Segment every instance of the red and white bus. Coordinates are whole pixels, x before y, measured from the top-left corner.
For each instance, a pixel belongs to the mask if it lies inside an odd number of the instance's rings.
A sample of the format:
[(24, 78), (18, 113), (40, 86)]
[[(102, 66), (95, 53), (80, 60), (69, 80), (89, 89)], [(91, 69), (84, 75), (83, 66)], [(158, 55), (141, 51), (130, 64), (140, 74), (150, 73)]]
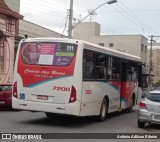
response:
[(137, 103), (141, 95), (141, 74), (142, 70), (141, 65), (142, 65), (140, 57), (135, 56), (104, 47), (93, 44), (83, 41), (71, 39), (43, 38), (35, 38), (33, 39), (23, 39), (20, 43), (17, 54), (14, 72), (14, 78), (12, 104), (13, 108), (16, 109), (45, 112), (48, 117), (54, 116), (56, 114), (62, 114), (78, 116), (96, 116), (100, 121), (104, 121), (108, 113), (125, 109), (131, 111), (133, 106)]

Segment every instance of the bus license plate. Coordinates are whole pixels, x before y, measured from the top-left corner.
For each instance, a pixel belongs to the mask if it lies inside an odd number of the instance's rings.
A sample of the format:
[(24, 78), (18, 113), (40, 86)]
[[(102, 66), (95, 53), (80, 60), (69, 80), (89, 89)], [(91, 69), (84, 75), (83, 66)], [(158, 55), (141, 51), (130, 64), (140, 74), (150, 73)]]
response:
[(37, 99), (42, 100), (48, 100), (48, 96), (42, 95), (37, 95)]

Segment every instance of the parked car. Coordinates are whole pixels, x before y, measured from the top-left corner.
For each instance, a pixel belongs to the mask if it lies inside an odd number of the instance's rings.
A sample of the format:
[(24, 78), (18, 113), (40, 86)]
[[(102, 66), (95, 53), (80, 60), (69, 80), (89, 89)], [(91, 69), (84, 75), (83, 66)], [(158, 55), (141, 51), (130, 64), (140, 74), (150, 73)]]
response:
[(2, 84), (4, 85), (0, 85), (0, 107), (2, 108), (7, 107), (11, 108), (12, 106), (12, 85), (8, 84)]
[(148, 93), (149, 94), (145, 96), (144, 100), (141, 101), (139, 105), (138, 114), (138, 126), (139, 128), (143, 128), (145, 127), (145, 123), (160, 123), (160, 90), (153, 90), (155, 91), (151, 91)]

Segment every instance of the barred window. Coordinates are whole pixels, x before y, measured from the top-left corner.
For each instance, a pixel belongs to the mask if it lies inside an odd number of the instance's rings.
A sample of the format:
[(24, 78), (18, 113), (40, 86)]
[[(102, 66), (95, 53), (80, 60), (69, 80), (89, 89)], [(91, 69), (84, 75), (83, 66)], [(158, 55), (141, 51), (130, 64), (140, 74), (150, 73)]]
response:
[(0, 37), (0, 71), (3, 71), (4, 69), (4, 50), (3, 39), (4, 38)]

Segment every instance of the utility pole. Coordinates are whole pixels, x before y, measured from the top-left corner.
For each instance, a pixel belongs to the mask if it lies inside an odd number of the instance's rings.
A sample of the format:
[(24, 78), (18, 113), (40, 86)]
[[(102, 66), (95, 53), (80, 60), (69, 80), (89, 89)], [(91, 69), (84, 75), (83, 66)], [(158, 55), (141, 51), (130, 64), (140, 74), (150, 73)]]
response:
[(152, 39), (155, 37), (160, 37), (160, 36), (156, 36), (152, 35), (148, 37), (152, 38), (151, 39), (150, 42), (151, 40), (150, 53), (149, 66), (149, 73), (148, 84), (150, 88), (151, 86), (151, 82), (152, 84), (151, 77), (151, 73), (153, 70), (152, 57), (152, 50), (153, 42), (156, 42)]
[(70, 4), (69, 15), (69, 19), (68, 32), (68, 38), (72, 38), (72, 27), (73, 13), (73, 0), (70, 0)]
[(151, 41), (150, 51), (149, 64), (149, 75), (148, 82), (148, 86), (151, 87), (151, 79), (152, 65), (152, 49), (153, 39), (153, 35), (152, 35), (148, 37), (152, 37), (151, 38), (150, 42)]

